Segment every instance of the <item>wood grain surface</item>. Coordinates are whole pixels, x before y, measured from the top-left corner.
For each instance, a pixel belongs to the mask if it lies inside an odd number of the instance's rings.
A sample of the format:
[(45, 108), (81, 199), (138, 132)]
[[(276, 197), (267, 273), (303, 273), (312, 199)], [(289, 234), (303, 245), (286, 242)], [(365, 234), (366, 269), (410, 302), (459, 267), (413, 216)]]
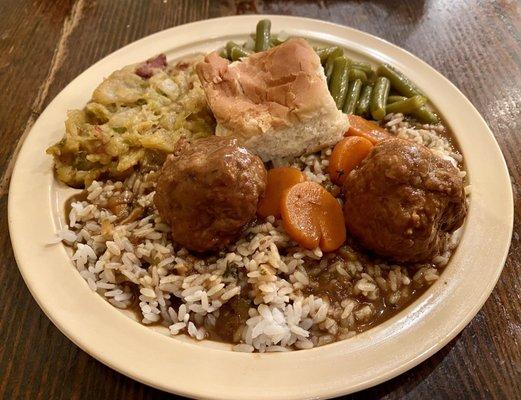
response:
[(474, 104), (489, 124), (497, 139), (508, 163), (515, 195), (516, 218), (511, 249), (502, 275), (492, 295), (468, 327), (440, 352), (410, 371), (388, 382), (352, 396), (361, 399), (521, 399), (521, 245), (519, 240), (521, 203), (518, 196), (521, 174), (521, 3), (517, 0), (489, 0), (257, 1), (163, 0), (148, 1), (114, 0), (0, 0), (0, 253), (0, 399), (157, 399), (171, 396), (136, 382), (104, 366), (73, 345), (46, 317), (32, 298), (17, 269), (9, 239), (7, 221), (7, 197), (10, 174), (21, 142), (45, 107), (68, 82), (93, 63), (124, 45), (160, 30), (188, 22), (226, 15), (253, 13), (298, 15), (336, 22), (374, 34), (408, 50), (429, 63), (453, 82)]

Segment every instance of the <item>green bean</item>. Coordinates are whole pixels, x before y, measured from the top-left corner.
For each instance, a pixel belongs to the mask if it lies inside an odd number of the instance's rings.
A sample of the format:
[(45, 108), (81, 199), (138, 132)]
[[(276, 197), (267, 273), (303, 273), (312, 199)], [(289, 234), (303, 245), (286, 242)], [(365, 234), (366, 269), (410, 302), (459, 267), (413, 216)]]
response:
[(426, 98), (420, 95), (417, 95), (410, 98), (404, 100), (400, 100), (386, 105), (386, 113), (396, 113), (409, 114), (423, 106), (426, 102)]
[(368, 81), (368, 79), (366, 74), (364, 71), (354, 68), (350, 68), (349, 71), (349, 81), (353, 81), (359, 79), (364, 83)]
[(347, 91), (348, 81), (348, 76), (347, 59), (343, 57), (337, 57), (333, 63), (333, 70), (331, 75), (331, 79), (329, 89), (338, 109), (342, 109), (346, 95)]
[(407, 99), (408, 98), (404, 96), (394, 95), (389, 95), (388, 97), (387, 104), (391, 104), (396, 102), (398, 101), (402, 101)]
[(320, 61), (323, 65), (327, 59), (328, 55), (329, 57), (329, 52), (331, 48), (332, 47), (324, 47), (320, 48), (314, 48), (315, 52), (320, 59)]
[(362, 62), (356, 61), (351, 61), (350, 66), (359, 70), (363, 71), (368, 75), (374, 73), (374, 69), (373, 68), (370, 64)]
[[(431, 111), (425, 106), (422, 106), (414, 110), (409, 113), (414, 117), (420, 122), (430, 124), (435, 124), (439, 123), (439, 117), (435, 113)], [(402, 101), (407, 99), (407, 97), (401, 96), (389, 96), (387, 104), (391, 104), (398, 101)]]
[(228, 56), (228, 52), (226, 48), (225, 47), (223, 48), (219, 51), (219, 55), (220, 57), (228, 59), (229, 58)]
[(371, 98), (370, 105), (370, 110), (372, 117), (376, 120), (381, 120), (385, 117), (386, 113), (386, 108), (387, 98), (389, 93), (390, 87), (390, 80), (383, 76), (377, 78), (373, 91)]
[(319, 48), (315, 50), (320, 59), (321, 63), (324, 64), (327, 60), (330, 54), (334, 52), (335, 50), (338, 54), (339, 49), (341, 51), (337, 46), (333, 46), (329, 47)]
[(232, 61), (236, 61), (240, 59), (241, 58), (249, 56), (252, 53), (239, 46), (236, 46), (231, 49), (230, 57)]
[(369, 84), (362, 89), (362, 92), (358, 101), (358, 103), (355, 112), (356, 115), (365, 116), (368, 114), (369, 110), (370, 101), (372, 96), (373, 86)]
[[(228, 57), (227, 58), (233, 61), (235, 61), (240, 58), (243, 57), (247, 56), (251, 54), (251, 51), (247, 50), (244, 46), (242, 46), (236, 42), (230, 41), (226, 43), (225, 49)], [(236, 49), (235, 51), (232, 49)]]
[(271, 35), (269, 42), (269, 46), (271, 47), (275, 47), (284, 42), (282, 41), (280, 41), (276, 35)]
[(331, 52), (327, 58), (327, 59), (325, 67), (325, 74), (327, 78), (328, 83), (329, 83), (331, 79), (331, 75), (333, 71), (334, 64), (334, 60), (339, 57), (343, 56), (343, 50), (337, 47), (336, 46), (332, 52)]
[(432, 124), (438, 124), (439, 122), (439, 117), (433, 112), (428, 109), (424, 106), (423, 106), (413, 111), (412, 114), (417, 120), (423, 123)]
[(289, 39), (289, 37), (285, 35), (281, 37), (282, 36), (276, 35), (271, 35), (270, 38), (270, 42), (269, 40), (270, 47), (275, 47), (283, 43)]
[(408, 97), (412, 97), (416, 95), (423, 95), (423, 93), (403, 74), (388, 64), (384, 64), (378, 67), (378, 74), (385, 77), (389, 79), (393, 88), (399, 93), (403, 95)]
[(353, 114), (359, 98), (361, 91), (363, 85), (362, 80), (358, 79), (357, 80), (350, 82), (348, 86), (347, 93), (343, 108), (343, 112), (347, 114)]
[(230, 41), (226, 43), (225, 49), (229, 57), (231, 55), (231, 51), (233, 47), (241, 46), (235, 42), (231, 41)]
[(263, 20), (260, 20), (257, 24), (256, 30), (255, 45), (255, 52), (259, 52), (267, 50), (269, 48), (270, 36), (271, 22), (268, 18)]
[(366, 74), (368, 81), (372, 81), (374, 82), (377, 76), (376, 71), (370, 64), (362, 62), (354, 61), (351, 63), (351, 67), (362, 71)]

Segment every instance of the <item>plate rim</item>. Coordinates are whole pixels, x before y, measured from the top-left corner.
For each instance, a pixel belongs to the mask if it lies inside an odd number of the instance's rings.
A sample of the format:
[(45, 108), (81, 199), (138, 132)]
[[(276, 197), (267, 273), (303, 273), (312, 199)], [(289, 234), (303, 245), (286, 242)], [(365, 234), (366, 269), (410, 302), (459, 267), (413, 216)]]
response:
[[(355, 29), (341, 25), (309, 18), (272, 15), (250, 15), (248, 16), (235, 16), (215, 18), (177, 26), (153, 34), (129, 44), (99, 60), (75, 78), (52, 100), (38, 119), (25, 139), (17, 158), (10, 185), (8, 204), (8, 215), (9, 229), (14, 252), (18, 267), (33, 297), (52, 322), (72, 341), (89, 354), (110, 367), (138, 381), (160, 389), (189, 396), (215, 398), (242, 398), (236, 394), (207, 391), (198, 391), (191, 387), (183, 387), (179, 385), (167, 385), (142, 376), (124, 368), (118, 368), (117, 363), (104, 355), (99, 354), (75, 335), (71, 334), (70, 326), (63, 319), (63, 315), (57, 316), (55, 310), (50, 310), (41, 298), (41, 291), (35, 287), (25, 267), (25, 254), (22, 254), (19, 226), (16, 226), (19, 212), (16, 207), (21, 188), (18, 177), (24, 175), (23, 167), (19, 162), (32, 133), (39, 127), (39, 122), (45, 118), (48, 110), (52, 110), (60, 96), (76, 83), (89, 71), (93, 70), (102, 63), (108, 63), (117, 56), (165, 35), (172, 35), (183, 30), (199, 28), (220, 21), (234, 20), (245, 21), (249, 24), (263, 18), (270, 18), (274, 24), (307, 22), (319, 28), (329, 27), (328, 31), (343, 31), (346, 35), (351, 34), (378, 43), (387, 50), (391, 49), (398, 54), (406, 54), (423, 68), (436, 75), (457, 92), (459, 98), (472, 112), (484, 129), (495, 146), (494, 151), (499, 153), (501, 172), (509, 176), (505, 160), (492, 133), (479, 113), (465, 96), (449, 81), (433, 68), (409, 52), (385, 40)], [(506, 223), (508, 242), (504, 244), (494, 279), (489, 282), (486, 288), (462, 321), (446, 332), (444, 339), (411, 359), (370, 380), (343, 389), (340, 384), (332, 385), (318, 393), (304, 393), (306, 397), (327, 397), (354, 392), (383, 382), (417, 365), (443, 347), (465, 327), (480, 309), (489, 296), (499, 277), (508, 253), (513, 226), (513, 200), (512, 189), (509, 185), (507, 191), (507, 208)], [(282, 393), (275, 398), (298, 398), (302, 393)], [(235, 354), (237, 359), (247, 357), (263, 359), (274, 355), (259, 356)], [(309, 352), (317, 353), (329, 346), (311, 350)], [(251, 398), (263, 398), (262, 394), (254, 396), (249, 393)], [(368, 334), (362, 334), (356, 337), (367, 338)], [(281, 355), (280, 358), (286, 357), (293, 358), (298, 357)], [(299, 351), (289, 354), (298, 354), (307, 351)], [(160, 340), (165, 339), (173, 342), (173, 340), (165, 337)], [(377, 51), (378, 55), (382, 56), (381, 51)], [(249, 30), (253, 31), (254, 23)], [(136, 324), (143, 329), (148, 329)], [(369, 332), (374, 333), (372, 328)]]

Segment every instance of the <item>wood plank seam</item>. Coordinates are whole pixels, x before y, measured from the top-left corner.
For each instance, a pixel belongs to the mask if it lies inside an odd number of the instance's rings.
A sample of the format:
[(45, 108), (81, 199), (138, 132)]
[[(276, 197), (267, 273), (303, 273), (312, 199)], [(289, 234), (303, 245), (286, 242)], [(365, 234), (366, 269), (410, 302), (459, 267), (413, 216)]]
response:
[(53, 83), (56, 75), (67, 55), (67, 44), (70, 36), (81, 20), (85, 6), (84, 0), (79, 0), (74, 3), (69, 16), (64, 21), (58, 42), (54, 52), (46, 78), (40, 86), (37, 94), (31, 106), (31, 114), (24, 127), (23, 133), (21, 134), (13, 151), (7, 166), (0, 179), (0, 198), (4, 197), (8, 191), (11, 176), (17, 156), (24, 141), (40, 114), (47, 98), (51, 84)]

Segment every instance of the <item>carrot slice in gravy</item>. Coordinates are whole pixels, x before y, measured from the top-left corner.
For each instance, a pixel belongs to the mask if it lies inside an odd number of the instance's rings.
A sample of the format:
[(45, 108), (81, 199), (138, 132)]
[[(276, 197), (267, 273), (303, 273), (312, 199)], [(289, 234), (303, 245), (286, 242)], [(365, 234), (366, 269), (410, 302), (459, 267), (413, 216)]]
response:
[(283, 193), (281, 201), (281, 214), (284, 227), (291, 238), (305, 248), (312, 249), (319, 247), (326, 252), (334, 251), (344, 243), (346, 238), (346, 230), (341, 206), (335, 198), (322, 186), (313, 182), (305, 182), (294, 185)]
[(283, 192), (296, 184), (300, 183), (305, 181), (305, 176), (301, 171), (293, 167), (280, 167), (268, 170), (267, 177), (267, 184), (265, 193), (259, 202), (257, 212), (262, 217), (267, 217), (271, 215), (278, 217), (280, 216), (280, 205)]
[(357, 136), (362, 137), (368, 140), (373, 144), (376, 144), (381, 141), (389, 137), (389, 132), (375, 123), (367, 120), (359, 116), (351, 114), (348, 117), (350, 125), (348, 131), (346, 132), (346, 136)]
[(341, 186), (345, 177), (358, 165), (364, 160), (371, 151), (374, 146), (369, 140), (363, 137), (355, 136), (351, 136), (343, 139), (335, 145), (329, 160), (329, 172), (331, 181), (337, 185)]

